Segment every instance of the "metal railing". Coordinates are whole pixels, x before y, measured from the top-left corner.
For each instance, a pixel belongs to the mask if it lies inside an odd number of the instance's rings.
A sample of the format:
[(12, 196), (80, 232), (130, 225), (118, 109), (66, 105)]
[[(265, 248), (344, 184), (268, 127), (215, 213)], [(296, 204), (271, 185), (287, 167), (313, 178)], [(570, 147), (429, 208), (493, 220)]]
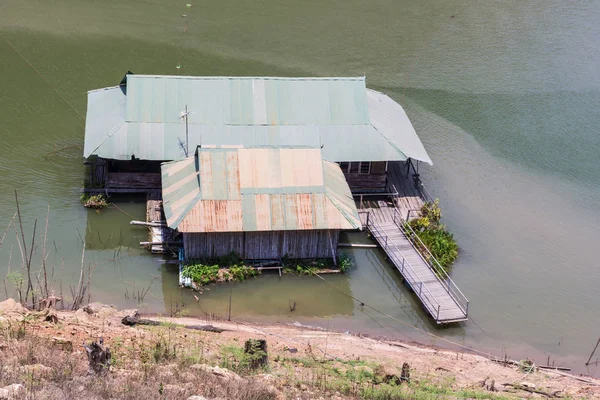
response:
[(399, 211), (395, 208), (393, 216), (393, 221), (404, 234), (411, 243), (421, 258), (433, 271), (436, 277), (461, 310), (468, 316), (469, 301), (466, 297), (450, 277), (435, 257), (413, 229), (408, 222), (410, 214), (413, 210), (409, 210), (407, 214), (407, 219), (403, 220)]
[(394, 243), (388, 243), (388, 235), (384, 228), (374, 221), (373, 223), (367, 224), (367, 228), (373, 235), (388, 256), (393, 262), (396, 267), (408, 282), (411, 288), (417, 295), (436, 320), (439, 320), (441, 306), (429, 289), (426, 283), (412, 267), (403, 255), (399, 248)]

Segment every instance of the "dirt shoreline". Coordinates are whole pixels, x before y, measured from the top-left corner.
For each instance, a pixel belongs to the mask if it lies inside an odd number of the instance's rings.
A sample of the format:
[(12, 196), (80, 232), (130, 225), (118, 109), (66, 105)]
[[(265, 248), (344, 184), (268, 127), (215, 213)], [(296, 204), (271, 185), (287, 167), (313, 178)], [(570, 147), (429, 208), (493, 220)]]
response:
[[(303, 326), (217, 321), (188, 317), (172, 317), (149, 314), (142, 317), (159, 322), (159, 326), (126, 326), (121, 323), (122, 317), (134, 314), (136, 310), (119, 311), (114, 307), (95, 303), (86, 308), (75, 311), (55, 311), (56, 320), (47, 322), (45, 314), (27, 312), (19, 304), (2, 302), (0, 306), (0, 322), (3, 327), (19, 322), (33, 335), (58, 343), (69, 342), (75, 349), (70, 356), (80, 363), (87, 364), (86, 355), (78, 348), (82, 343), (103, 338), (105, 344), (120, 361), (111, 367), (112, 379), (135, 375), (134, 366), (141, 366), (139, 354), (165, 341), (167, 347), (172, 345), (177, 357), (156, 363), (161, 369), (170, 366), (179, 371), (177, 376), (189, 375), (191, 358), (194, 364), (231, 367), (248, 384), (257, 381), (259, 376), (236, 370), (236, 364), (228, 365), (238, 357), (235, 349), (241, 349), (247, 339), (263, 339), (267, 341), (269, 361), (268, 379), (277, 399), (297, 399), (330, 398), (346, 399), (363, 398), (370, 384), (372, 392), (387, 387), (384, 380), (391, 376), (399, 376), (404, 362), (410, 366), (410, 384), (401, 385), (400, 397), (388, 396), (371, 398), (488, 398), (492, 399), (521, 398), (551, 398), (600, 399), (600, 380), (553, 371), (514, 365), (504, 365), (478, 355), (459, 351), (451, 351), (417, 344), (371, 338), (356, 334), (328, 331)], [(192, 330), (188, 327), (209, 324), (225, 331), (219, 333)], [(4, 357), (12, 339), (5, 338), (0, 357)], [(194, 390), (193, 386), (180, 396), (188, 396)], [(324, 375), (326, 382), (325, 386), (318, 378)], [(211, 389), (206, 387), (203, 393), (209, 393)], [(187, 398), (174, 395), (168, 398)], [(60, 398), (39, 396), (35, 398)], [(9, 385), (15, 382), (1, 381)]]

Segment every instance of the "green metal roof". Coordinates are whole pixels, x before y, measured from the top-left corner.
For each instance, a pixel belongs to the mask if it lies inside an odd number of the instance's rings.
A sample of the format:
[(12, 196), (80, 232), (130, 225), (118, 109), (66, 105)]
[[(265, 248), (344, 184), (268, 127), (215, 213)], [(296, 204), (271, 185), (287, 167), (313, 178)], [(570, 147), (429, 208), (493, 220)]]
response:
[(126, 122), (180, 124), (180, 116), (186, 105), (192, 112), (189, 119), (189, 124), (214, 125), (363, 125), (369, 123), (365, 93), (365, 78), (320, 78), (216, 77), (164, 76), (129, 75), (127, 79), (127, 94)]
[(225, 232), (319, 229), (356, 229), (362, 227), (352, 195), (341, 170), (337, 164), (321, 160), (321, 149), (210, 149), (198, 148), (195, 156), (183, 160), (161, 164), (163, 205), (168, 226), (183, 232)]
[(378, 161), (405, 160), (409, 157), (432, 163), (401, 106), (385, 95), (365, 88), (365, 77), (349, 78), (198, 77), (127, 75), (127, 96), (118, 88), (108, 88), (89, 92), (84, 157), (95, 155), (103, 158), (127, 160), (133, 157), (151, 160), (178, 160), (186, 157), (186, 126), (181, 114), (187, 105), (189, 111), (188, 124), (189, 150), (199, 145), (203, 147), (290, 148), (322, 148), (323, 159), (334, 161)]

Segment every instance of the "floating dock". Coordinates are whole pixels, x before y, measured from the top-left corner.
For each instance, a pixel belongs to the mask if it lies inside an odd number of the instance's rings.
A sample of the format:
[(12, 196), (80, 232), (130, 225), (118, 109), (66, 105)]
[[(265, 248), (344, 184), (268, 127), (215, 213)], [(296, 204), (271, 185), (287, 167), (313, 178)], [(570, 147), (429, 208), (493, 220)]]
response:
[(167, 226), (162, 206), (162, 200), (156, 195), (148, 194), (146, 205), (146, 223), (149, 231), (148, 242), (142, 244), (147, 245), (153, 254), (160, 254), (174, 252), (177, 254), (180, 243), (174, 240), (174, 231)]
[(424, 308), (439, 325), (467, 320), (469, 304), (468, 300), (411, 228), (405, 222), (418, 216), (425, 201), (433, 201), (416, 177), (403, 170), (400, 163), (389, 163), (388, 170), (389, 193), (378, 196), (360, 196), (357, 201), (363, 227), (370, 233), (372, 238), (383, 250), (388, 258), (420, 300)]
[[(368, 201), (360, 211), (363, 224), (374, 240), (384, 251), (390, 261), (400, 273), (408, 285), (420, 300), (425, 309), (438, 324), (445, 324), (468, 320), (468, 300), (431, 254), (427, 252), (419, 252), (416, 248), (414, 241), (419, 239), (406, 227), (398, 209), (390, 201)], [(419, 247), (426, 248), (424, 245)]]

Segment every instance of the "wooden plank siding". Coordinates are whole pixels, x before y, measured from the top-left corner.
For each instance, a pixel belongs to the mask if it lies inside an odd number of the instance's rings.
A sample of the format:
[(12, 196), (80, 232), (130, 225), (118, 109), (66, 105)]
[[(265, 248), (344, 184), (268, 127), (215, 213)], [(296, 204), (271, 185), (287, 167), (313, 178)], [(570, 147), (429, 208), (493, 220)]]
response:
[(183, 237), (186, 259), (199, 259), (214, 258), (226, 255), (233, 251), (239, 253), (242, 259), (253, 260), (276, 260), (284, 257), (305, 259), (312, 258), (333, 258), (336, 253), (339, 237), (339, 230), (316, 230), (298, 231), (241, 232), (183, 233)]
[(387, 176), (385, 173), (379, 174), (369, 174), (349, 173), (345, 173), (344, 175), (348, 184), (350, 188), (353, 192), (370, 191), (387, 191)]
[[(348, 168), (347, 170), (343, 170), (346, 180), (350, 188), (353, 192), (368, 191), (387, 191), (388, 185), (386, 170), (386, 162), (370, 162), (369, 173), (364, 173)], [(349, 164), (358, 164), (357, 162)]]

